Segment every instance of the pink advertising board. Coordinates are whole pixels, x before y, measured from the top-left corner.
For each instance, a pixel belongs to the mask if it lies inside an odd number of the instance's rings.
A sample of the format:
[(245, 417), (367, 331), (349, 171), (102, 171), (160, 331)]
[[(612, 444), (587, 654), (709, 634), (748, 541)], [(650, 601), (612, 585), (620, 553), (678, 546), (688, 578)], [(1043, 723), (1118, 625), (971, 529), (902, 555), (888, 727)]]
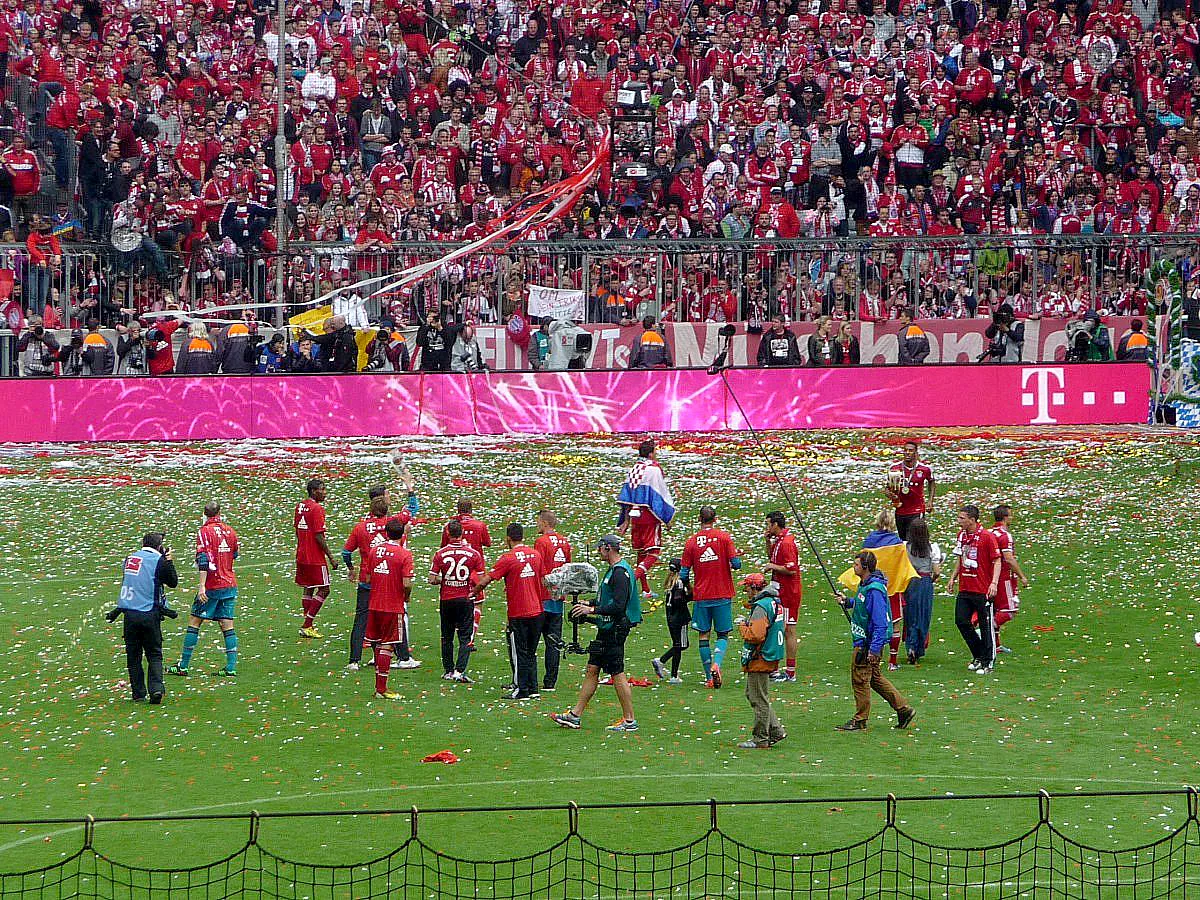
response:
[(310, 376), (5, 380), (5, 414), (0, 421), (0, 442), (169, 440), (427, 435), (569, 434), (574, 433), (745, 430), (734, 394), (757, 429), (1134, 424), (1146, 422), (1151, 371), (1142, 363), (1066, 365), (731, 369), (727, 384), (701, 370), (462, 374), (430, 373)]
[[(931, 351), (926, 363), (973, 363), (988, 345), (985, 331), (991, 320), (987, 318), (919, 320), (929, 339)], [(720, 323), (668, 323), (665, 336), (678, 367), (707, 366), (721, 348)], [(641, 333), (641, 326), (589, 325), (584, 327), (593, 335), (593, 349), (587, 366), (598, 369), (626, 367)], [(1068, 319), (1024, 319), (1025, 335), (1022, 358), (1035, 362), (1063, 362), (1066, 356)], [(852, 330), (860, 342), (862, 364), (893, 364), (897, 362), (899, 322), (851, 322)], [(504, 328), (487, 326), (477, 329), (484, 361), (492, 369), (528, 369), (525, 351), (511, 340)], [(754, 364), (761, 335), (746, 333), (744, 324), (739, 323), (730, 347), (735, 365)], [(1105, 319), (1114, 348), (1130, 330), (1131, 317), (1109, 317)], [(807, 338), (816, 330), (815, 322), (793, 323), (803, 357), (807, 360)], [(409, 331), (410, 342), (416, 331)]]

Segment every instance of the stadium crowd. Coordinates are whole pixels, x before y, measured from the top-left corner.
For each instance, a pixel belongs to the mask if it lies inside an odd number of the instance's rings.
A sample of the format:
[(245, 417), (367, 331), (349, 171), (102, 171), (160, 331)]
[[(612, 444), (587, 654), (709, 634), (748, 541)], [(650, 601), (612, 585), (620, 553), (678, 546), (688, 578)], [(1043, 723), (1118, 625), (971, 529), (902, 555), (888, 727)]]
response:
[[(275, 31), (273, 3), (249, 2), (8, 0), (0, 14), (0, 58), (9, 86), (0, 115), (10, 139), (0, 156), (0, 199), (10, 211), (7, 238), (27, 241), (14, 264), (26, 308), (51, 325), (123, 324), (178, 299), (185, 310), (256, 302), (300, 309), (320, 291), (412, 262), (411, 243), (473, 240), (530, 192), (580, 170), (608, 137), (614, 161), (571, 214), (523, 236), (535, 240), (731, 239), (760, 241), (753, 251), (695, 250), (664, 271), (628, 257), (596, 266), (586, 283), (601, 321), (636, 322), (653, 294), (663, 321), (798, 320), (986, 315), (1007, 302), (1019, 316), (1154, 312), (1143, 278), (1151, 256), (1137, 234), (1200, 231), (1198, 32), (1191, 7), (1174, 0), (1134, 7), (1132, 0), (979, 2), (736, 0), (682, 4), (453, 2), (338, 0), (291, 3), (285, 41)], [(376, 318), (387, 326), (422, 322), (430, 307), (457, 323), (499, 321), (521, 309), (523, 284), (584, 287), (582, 267), (483, 253), (384, 303)], [(841, 235), (944, 238), (928, 252), (884, 244), (879, 252), (813, 257), (773, 250), (770, 240)], [(57, 297), (55, 273), (70, 237), (111, 242), (124, 282), (98, 263), (74, 278), (76, 297)], [(1118, 235), (1102, 249), (995, 247), (966, 253), (958, 236), (1086, 235)], [(289, 241), (333, 243), (344, 253), (291, 255), (282, 298), (265, 273), (277, 248), (272, 228), (284, 214)], [(286, 87), (287, 169), (274, 170), (275, 97), (281, 80)], [(1187, 292), (1193, 268), (1188, 255), (1179, 267)]]

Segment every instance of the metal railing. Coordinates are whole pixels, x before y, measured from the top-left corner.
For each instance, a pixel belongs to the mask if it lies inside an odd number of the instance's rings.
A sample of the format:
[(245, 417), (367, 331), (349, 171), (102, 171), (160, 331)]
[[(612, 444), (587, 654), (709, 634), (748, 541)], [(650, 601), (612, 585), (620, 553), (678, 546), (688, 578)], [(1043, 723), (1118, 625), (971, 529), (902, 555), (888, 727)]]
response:
[[(1133, 235), (905, 237), (742, 240), (651, 240), (527, 242), (487, 251), (440, 269), (403, 291), (366, 297), (367, 318), (414, 323), (436, 308), (448, 318), (498, 322), (523, 304), (524, 288), (530, 284), (585, 292), (589, 322), (615, 321), (621, 313), (635, 319), (673, 309), (675, 321), (705, 319), (708, 311), (686, 301), (692, 290), (702, 294), (718, 285), (734, 295), (736, 320), (762, 319), (781, 311), (794, 320), (813, 317), (805, 299), (807, 282), (831, 312), (830, 294), (846, 297), (845, 317), (856, 318), (859, 294), (868, 287), (919, 311), (923, 306), (965, 318), (1006, 298), (1037, 305), (1048, 292), (1086, 296), (1090, 301), (1145, 290), (1153, 304), (1163, 285), (1147, 276), (1167, 263), (1186, 289), (1200, 265), (1200, 233)], [(24, 245), (0, 244), (0, 268), (11, 269), (28, 310), (39, 312), (49, 298), (56, 299), (64, 318), (85, 318), (107, 299), (137, 310), (160, 308), (178, 297), (195, 309), (243, 303), (260, 304), (259, 318), (272, 322), (309, 307), (332, 288), (441, 258), (457, 243), (409, 242), (381, 250), (357, 251), (352, 244), (289, 244), (284, 297), (274, 298), (273, 255), (207, 245), (187, 256), (168, 251), (162, 253), (169, 273), (165, 283), (152, 278), (151, 262), (141, 254), (121, 254), (108, 245), (67, 243), (62, 267), (46, 271), (30, 266)], [(609, 289), (622, 299), (605, 302)]]

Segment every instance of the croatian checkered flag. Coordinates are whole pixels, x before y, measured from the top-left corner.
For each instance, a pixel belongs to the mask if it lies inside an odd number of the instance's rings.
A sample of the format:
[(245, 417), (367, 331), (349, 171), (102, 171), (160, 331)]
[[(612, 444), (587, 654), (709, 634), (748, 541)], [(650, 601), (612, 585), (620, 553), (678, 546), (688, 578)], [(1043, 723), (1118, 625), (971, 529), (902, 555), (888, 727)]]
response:
[(620, 491), (617, 504), (624, 507), (637, 506), (646, 507), (663, 525), (669, 524), (674, 517), (676, 510), (669, 486), (661, 469), (652, 459), (639, 459), (632, 468)]

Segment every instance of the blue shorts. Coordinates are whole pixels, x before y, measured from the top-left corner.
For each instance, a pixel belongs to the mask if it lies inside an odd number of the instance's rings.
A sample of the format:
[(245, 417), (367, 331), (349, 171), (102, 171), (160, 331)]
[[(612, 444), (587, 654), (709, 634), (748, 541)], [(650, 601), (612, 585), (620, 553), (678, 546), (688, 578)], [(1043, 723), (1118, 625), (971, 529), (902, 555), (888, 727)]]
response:
[(206, 595), (207, 601), (202, 603), (197, 597), (192, 606), (191, 615), (201, 619), (212, 620), (233, 619), (235, 612), (235, 603), (237, 596), (237, 587), (225, 589), (208, 591)]
[(731, 632), (733, 628), (732, 605), (730, 598), (695, 602), (692, 615), (691, 627), (699, 633), (703, 634), (714, 630), (719, 634)]

